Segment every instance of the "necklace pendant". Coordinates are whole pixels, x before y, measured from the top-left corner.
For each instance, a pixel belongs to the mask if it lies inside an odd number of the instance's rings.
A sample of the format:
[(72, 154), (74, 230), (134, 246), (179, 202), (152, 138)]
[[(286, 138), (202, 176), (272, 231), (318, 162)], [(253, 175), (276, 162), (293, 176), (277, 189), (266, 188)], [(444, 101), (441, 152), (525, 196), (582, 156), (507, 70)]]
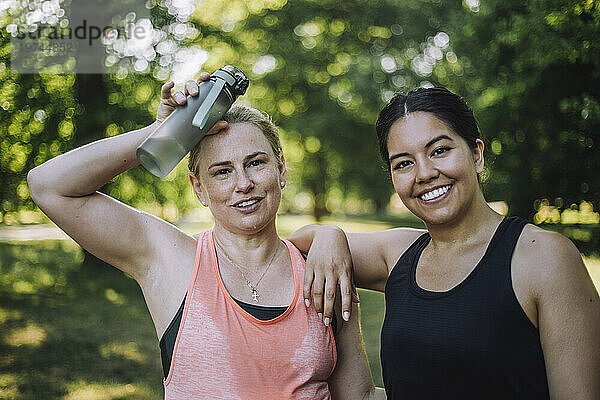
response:
[(257, 288), (251, 288), (251, 295), (254, 301), (257, 303), (259, 302), (259, 297), (260, 297), (256, 289)]

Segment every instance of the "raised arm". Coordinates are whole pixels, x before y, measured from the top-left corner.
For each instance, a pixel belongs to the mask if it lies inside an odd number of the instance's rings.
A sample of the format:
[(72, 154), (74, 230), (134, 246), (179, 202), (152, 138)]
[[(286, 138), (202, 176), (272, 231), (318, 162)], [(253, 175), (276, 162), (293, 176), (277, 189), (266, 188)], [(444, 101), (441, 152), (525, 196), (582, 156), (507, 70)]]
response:
[(528, 226), (524, 231), (515, 253), (525, 255), (524, 260), (534, 273), (532, 290), (537, 308), (537, 321), (547, 373), (551, 399), (578, 399), (585, 400), (600, 399), (600, 300), (579, 253), (575, 246), (566, 238), (556, 233), (544, 231), (535, 227)]
[[(135, 154), (136, 149), (177, 106), (186, 102), (186, 96), (181, 92), (170, 95), (174, 83), (170, 82), (162, 86), (161, 101), (157, 114), (157, 121), (142, 129), (94, 142), (57, 157), (31, 170), (28, 175), (28, 182), (32, 198), (44, 213), (79, 244), (94, 255), (115, 266), (137, 279), (141, 278), (147, 271), (158, 248), (157, 243), (166, 232), (174, 229), (171, 225), (158, 218), (130, 207), (98, 191), (108, 181), (123, 172), (139, 164)], [(207, 79), (209, 74), (204, 74), (202, 78)]]

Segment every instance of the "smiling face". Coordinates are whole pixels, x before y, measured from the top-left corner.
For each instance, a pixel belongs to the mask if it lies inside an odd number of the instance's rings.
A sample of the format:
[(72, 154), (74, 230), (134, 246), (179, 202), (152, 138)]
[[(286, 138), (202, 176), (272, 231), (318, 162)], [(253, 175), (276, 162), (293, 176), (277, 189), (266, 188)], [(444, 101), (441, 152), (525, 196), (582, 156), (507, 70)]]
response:
[(393, 183), (397, 193), (407, 208), (427, 224), (441, 224), (450, 223), (462, 215), (466, 215), (475, 198), (482, 195), (478, 183), (477, 174), (483, 171), (483, 142), (477, 138), (475, 149), (471, 149), (463, 139), (442, 121), (430, 113), (418, 111), (409, 114), (393, 123), (390, 129), (387, 146)]
[(200, 200), (209, 207), (215, 219), (215, 223), (233, 233), (242, 234), (254, 234), (261, 231), (270, 224), (274, 224), (275, 218), (281, 199), (281, 190), (285, 183), (285, 164), (282, 156), (275, 154), (269, 142), (259, 128), (249, 123), (232, 123), (226, 130), (214, 135), (206, 136), (201, 143), (197, 176), (190, 175), (194, 189)]

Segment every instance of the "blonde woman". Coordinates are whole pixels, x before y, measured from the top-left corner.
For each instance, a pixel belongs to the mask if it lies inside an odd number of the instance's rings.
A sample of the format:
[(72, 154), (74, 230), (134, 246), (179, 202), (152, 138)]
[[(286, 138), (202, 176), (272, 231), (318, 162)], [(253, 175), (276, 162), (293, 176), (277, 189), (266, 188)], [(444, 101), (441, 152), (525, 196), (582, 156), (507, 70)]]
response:
[[(190, 153), (190, 178), (193, 188), (202, 204), (212, 211), (215, 227), (194, 237), (157, 217), (130, 207), (98, 191), (109, 180), (138, 164), (134, 151), (175, 108), (186, 103), (186, 97), (198, 95), (198, 83), (187, 82), (185, 92), (171, 93), (173, 82), (164, 84), (156, 122), (142, 129), (92, 143), (55, 158), (30, 171), (28, 179), (33, 199), (46, 214), (85, 249), (133, 277), (141, 287), (160, 341), (165, 377), (165, 399), (346, 399), (385, 398), (383, 391), (374, 388), (360, 337), (357, 312), (345, 322), (338, 311), (336, 331), (320, 323), (314, 310), (304, 307), (301, 284), (304, 271), (304, 261), (299, 251), (277, 235), (275, 220), (286, 178), (285, 164), (276, 128), (267, 116), (249, 107), (234, 107)], [(210, 78), (205, 72), (200, 79)]]

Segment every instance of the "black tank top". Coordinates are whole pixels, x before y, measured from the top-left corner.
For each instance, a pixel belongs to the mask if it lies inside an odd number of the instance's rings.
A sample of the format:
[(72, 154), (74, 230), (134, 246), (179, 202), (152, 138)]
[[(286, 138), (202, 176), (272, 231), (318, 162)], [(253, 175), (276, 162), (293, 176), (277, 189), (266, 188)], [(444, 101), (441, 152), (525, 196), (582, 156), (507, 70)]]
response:
[(389, 399), (549, 399), (548, 385), (543, 355), (538, 331), (525, 314), (514, 293), (511, 276), (511, 260), (515, 245), (527, 221), (512, 217), (503, 219), (492, 238), (484, 255), (473, 271), (457, 286), (446, 292), (433, 292), (422, 289), (416, 282), (416, 268), (419, 257), (430, 240), (428, 232), (420, 236), (400, 258), (390, 274), (385, 289), (386, 313), (381, 335), (381, 356), (385, 389)]

